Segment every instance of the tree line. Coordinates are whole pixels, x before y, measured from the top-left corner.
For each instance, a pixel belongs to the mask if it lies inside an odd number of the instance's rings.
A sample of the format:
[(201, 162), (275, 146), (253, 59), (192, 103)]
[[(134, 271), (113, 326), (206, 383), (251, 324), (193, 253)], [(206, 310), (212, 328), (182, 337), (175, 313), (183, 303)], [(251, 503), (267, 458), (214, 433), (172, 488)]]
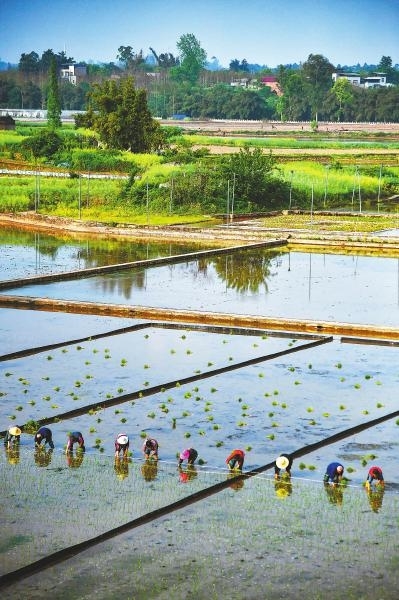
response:
[[(399, 71), (392, 66), (392, 59), (388, 56), (382, 57), (375, 69), (387, 73), (387, 80), (393, 87), (364, 89), (353, 86), (345, 79), (340, 79), (333, 85), (331, 74), (338, 69), (320, 54), (313, 54), (301, 65), (280, 65), (275, 69), (263, 69), (253, 75), (246, 60), (232, 59), (228, 70), (208, 70), (206, 52), (193, 34), (184, 34), (177, 42), (178, 56), (150, 48), (150, 57), (145, 57), (142, 50), (135, 51), (132, 46), (119, 46), (116, 58), (118, 62), (99, 65), (86, 64), (87, 75), (75, 85), (59, 79), (59, 96), (62, 110), (88, 110), (90, 94), (101, 82), (133, 76), (136, 88), (145, 90), (149, 109), (153, 116), (167, 118), (178, 114), (197, 119), (215, 118), (238, 119), (357, 121), (399, 121)], [(49, 49), (40, 56), (35, 52), (23, 53), (16, 68), (0, 72), (0, 108), (46, 108), (48, 103), (48, 77), (52, 62), (59, 71), (62, 65), (75, 63), (74, 59), (63, 52), (56, 53)], [(261, 77), (271, 74), (277, 78), (280, 93), (276, 93), (261, 83)], [(233, 79), (241, 85), (231, 87)]]

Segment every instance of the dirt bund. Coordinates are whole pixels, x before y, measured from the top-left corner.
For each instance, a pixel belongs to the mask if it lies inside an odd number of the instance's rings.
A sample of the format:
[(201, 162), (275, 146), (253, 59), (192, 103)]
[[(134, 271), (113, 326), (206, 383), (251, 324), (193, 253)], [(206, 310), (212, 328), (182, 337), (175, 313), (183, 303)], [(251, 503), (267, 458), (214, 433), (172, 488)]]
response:
[(122, 305), (43, 298), (36, 298), (25, 296), (14, 296), (0, 295), (0, 307), (70, 313), (99, 315), (169, 322), (196, 323), (221, 326), (266, 329), (317, 334), (340, 335), (351, 337), (393, 341), (399, 340), (399, 329), (392, 327), (341, 322), (292, 319), (273, 317), (231, 314), (209, 312), (146, 307), (140, 306)]

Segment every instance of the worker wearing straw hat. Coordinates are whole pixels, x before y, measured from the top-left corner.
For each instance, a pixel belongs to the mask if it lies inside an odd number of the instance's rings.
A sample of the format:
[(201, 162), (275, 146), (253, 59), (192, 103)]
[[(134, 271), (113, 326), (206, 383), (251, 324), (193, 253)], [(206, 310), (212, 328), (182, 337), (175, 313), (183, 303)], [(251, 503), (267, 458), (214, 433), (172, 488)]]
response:
[(158, 460), (158, 453), (159, 445), (156, 439), (150, 438), (146, 438), (143, 444), (142, 450), (145, 458), (149, 459)]
[(282, 454), (276, 459), (274, 467), (275, 475), (274, 474), (275, 479), (279, 479), (281, 470), (284, 469), (289, 477), (291, 474), (291, 469), (293, 461), (293, 460), (290, 455), (286, 454)]
[(124, 433), (119, 433), (115, 440), (115, 457), (119, 457), (120, 453), (122, 452), (124, 459), (125, 457), (126, 459), (129, 448), (129, 437)]
[(8, 445), (9, 446), (13, 443), (19, 443), (20, 441), (20, 437), (22, 432), (21, 429), (17, 426), (13, 426), (8, 429), (8, 430), (5, 437), (4, 443)]

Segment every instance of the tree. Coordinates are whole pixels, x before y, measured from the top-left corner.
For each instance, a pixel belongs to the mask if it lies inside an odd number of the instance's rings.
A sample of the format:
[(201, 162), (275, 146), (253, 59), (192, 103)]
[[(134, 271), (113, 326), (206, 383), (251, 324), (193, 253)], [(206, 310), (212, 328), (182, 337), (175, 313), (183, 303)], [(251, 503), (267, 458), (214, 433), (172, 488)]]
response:
[(309, 99), (312, 110), (312, 115), (317, 123), (318, 120), (318, 114), (322, 105), (324, 97), (331, 87), (331, 76), (335, 69), (333, 65), (324, 56), (317, 54), (310, 54), (307, 61), (302, 65), (302, 73), (305, 81)]
[(159, 123), (153, 119), (147, 105), (147, 96), (145, 90), (136, 90), (133, 77), (129, 76), (118, 81), (107, 80), (100, 84), (95, 84), (89, 95), (90, 109), (83, 118), (75, 119), (76, 124), (90, 126), (99, 133), (101, 140), (108, 146), (112, 148), (129, 150), (136, 153), (152, 151), (161, 148), (163, 141)]
[(47, 98), (47, 118), (49, 129), (55, 129), (61, 127), (61, 105), (58, 85), (57, 68), (55, 56), (51, 60), (49, 76)]
[(153, 48), (149, 48), (156, 61), (157, 66), (161, 69), (168, 69), (172, 67), (175, 67), (179, 65), (179, 59), (172, 54), (167, 52), (165, 53), (161, 53), (158, 55)]
[(205, 67), (207, 56), (205, 50), (201, 47), (200, 43), (193, 34), (183, 34), (177, 43), (177, 47), (180, 52), (180, 66), (172, 68), (172, 72), (173, 78), (179, 81), (187, 81), (194, 85), (198, 81), (200, 73)]
[(39, 67), (39, 55), (33, 51), (28, 54), (22, 52), (18, 66), (18, 70), (26, 74), (31, 74), (37, 72)]
[(343, 110), (344, 106), (352, 103), (353, 99), (353, 87), (351, 83), (344, 77), (339, 77), (335, 82), (333, 86), (332, 91), (336, 98), (339, 104), (338, 120), (342, 120)]
[(118, 49), (118, 53), (117, 58), (124, 66), (127, 71), (131, 71), (143, 64), (144, 60), (142, 50), (138, 53), (134, 53), (132, 46), (120, 46)]
[(271, 154), (264, 154), (260, 148), (251, 149), (246, 147), (238, 153), (222, 159), (221, 169), (224, 176), (227, 180), (234, 182), (235, 196), (235, 200), (251, 204), (255, 204), (263, 208), (271, 208), (276, 198), (274, 191), (280, 188), (281, 184), (274, 175), (274, 170), (276, 166), (275, 158)]

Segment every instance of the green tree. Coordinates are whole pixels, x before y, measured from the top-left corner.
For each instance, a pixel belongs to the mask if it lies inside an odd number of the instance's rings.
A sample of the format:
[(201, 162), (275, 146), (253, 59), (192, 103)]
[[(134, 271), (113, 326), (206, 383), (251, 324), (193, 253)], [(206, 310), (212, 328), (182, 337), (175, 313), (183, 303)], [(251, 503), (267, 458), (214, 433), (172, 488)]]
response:
[(127, 71), (132, 71), (136, 69), (145, 62), (144, 61), (142, 50), (136, 54), (131, 46), (120, 46), (118, 49), (118, 53), (117, 58), (124, 66)]
[(27, 54), (22, 52), (19, 62), (18, 67), (19, 71), (26, 74), (30, 74), (38, 72), (39, 66), (39, 55), (33, 51)]
[(61, 105), (58, 85), (57, 66), (55, 56), (51, 60), (48, 85), (47, 98), (47, 120), (49, 128), (54, 129), (61, 127)]
[(201, 47), (200, 43), (193, 34), (183, 34), (177, 43), (177, 47), (180, 52), (180, 66), (171, 69), (171, 73), (173, 78), (178, 81), (187, 81), (194, 85), (198, 81), (200, 73), (205, 67), (207, 56), (205, 50)]
[(302, 73), (306, 86), (307, 93), (312, 110), (312, 116), (317, 123), (320, 109), (321, 109), (325, 95), (330, 90), (332, 83), (331, 76), (335, 69), (333, 65), (324, 56), (317, 54), (310, 54), (307, 60), (302, 67)]
[(353, 93), (353, 87), (351, 83), (346, 78), (342, 77), (336, 80), (333, 86), (332, 91), (336, 98), (339, 104), (338, 116), (338, 120), (342, 120), (344, 110), (344, 106), (351, 104), (353, 101), (354, 94)]
[(153, 119), (147, 105), (147, 96), (145, 90), (136, 90), (133, 77), (129, 76), (118, 81), (107, 80), (100, 84), (95, 84), (89, 94), (90, 108), (83, 118), (75, 119), (77, 126), (84, 125), (91, 127), (99, 133), (101, 141), (111, 148), (129, 150), (136, 153), (150, 151), (159, 149), (163, 143), (163, 138), (159, 123)]
[(249, 207), (252, 205), (256, 205), (261, 208), (271, 208), (276, 205), (281, 194), (282, 184), (275, 175), (276, 161), (272, 154), (264, 154), (260, 148), (251, 149), (246, 147), (238, 153), (222, 159), (221, 166), (221, 172), (225, 179), (231, 182), (234, 187), (234, 195), (237, 202), (247, 203)]

